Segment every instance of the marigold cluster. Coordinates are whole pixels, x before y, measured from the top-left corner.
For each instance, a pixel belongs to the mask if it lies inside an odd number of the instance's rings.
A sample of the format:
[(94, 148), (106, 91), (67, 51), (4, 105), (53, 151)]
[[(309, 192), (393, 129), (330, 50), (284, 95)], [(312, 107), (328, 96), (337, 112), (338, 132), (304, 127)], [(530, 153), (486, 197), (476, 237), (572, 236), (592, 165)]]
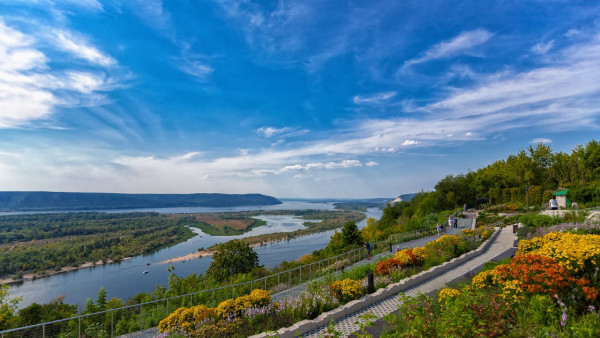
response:
[(417, 265), (422, 261), (413, 253), (413, 249), (412, 248), (410, 249), (406, 249), (399, 251), (395, 253), (394, 258), (400, 262), (401, 266)]
[(336, 298), (342, 302), (347, 302), (359, 298), (363, 293), (363, 288), (360, 282), (346, 278), (348, 279), (340, 280), (336, 281), (330, 285), (330, 289)]
[(475, 276), (472, 280), (472, 284), (471, 284), (474, 288), (478, 289), (486, 287), (490, 287), (497, 284), (497, 274), (495, 269), (491, 269), (493, 270), (488, 270), (481, 272)]
[(169, 332), (176, 329), (180, 329), (187, 333), (189, 333), (194, 330), (195, 326), (194, 324), (206, 319), (214, 318), (216, 314), (215, 308), (210, 308), (204, 305), (199, 305), (194, 307), (188, 308), (182, 307), (177, 309), (166, 318), (160, 321), (159, 326), (159, 332)]
[(455, 244), (459, 244), (463, 242), (463, 240), (460, 236), (456, 235), (444, 235), (434, 241), (425, 244), (425, 248), (440, 249), (441, 249), (452, 246)]
[(443, 305), (447, 304), (448, 301), (453, 298), (461, 294), (460, 290), (449, 288), (444, 288), (439, 292), (438, 297), (438, 302)]
[(535, 254), (545, 256), (553, 259), (570, 272), (576, 274), (585, 270), (589, 267), (597, 267), (600, 262), (600, 235), (580, 235), (568, 233), (551, 232), (542, 237), (536, 237), (530, 240), (521, 240), (519, 244), (517, 255), (530, 254)]
[(223, 319), (232, 315), (237, 316), (244, 310), (250, 308), (267, 306), (272, 300), (269, 292), (265, 290), (255, 289), (248, 295), (238, 297), (234, 299), (229, 299), (222, 302), (215, 308), (211, 308), (204, 305), (200, 305), (190, 308), (180, 307), (166, 318), (160, 321), (159, 326), (159, 332), (170, 332), (177, 329), (182, 330), (189, 333), (195, 329), (195, 325), (207, 319)]
[(388, 274), (395, 269), (396, 269), (402, 266), (401, 265), (400, 261), (394, 258), (390, 258), (390, 259), (380, 261), (376, 263), (376, 273), (379, 275), (386, 275)]

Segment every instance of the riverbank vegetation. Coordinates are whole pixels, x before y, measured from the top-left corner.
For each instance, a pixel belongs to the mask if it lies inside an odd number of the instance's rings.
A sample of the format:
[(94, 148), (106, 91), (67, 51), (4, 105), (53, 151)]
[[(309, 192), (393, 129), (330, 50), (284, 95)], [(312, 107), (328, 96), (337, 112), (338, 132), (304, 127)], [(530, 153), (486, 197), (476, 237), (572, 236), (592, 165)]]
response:
[(249, 231), (253, 228), (259, 226), (266, 225), (266, 221), (254, 218), (238, 213), (200, 213), (202, 214), (176, 215), (168, 215), (171, 217), (176, 217), (179, 223), (184, 225), (201, 229), (204, 232), (213, 236), (230, 236), (239, 235)]
[(118, 261), (127, 257), (154, 252), (159, 249), (188, 239), (194, 235), (192, 231), (178, 224), (177, 220), (157, 213), (104, 213), (93, 212), (85, 213), (32, 214), (0, 216), (0, 276), (14, 275), (18, 278), (24, 274), (42, 275), (68, 267), (75, 267), (90, 262)]

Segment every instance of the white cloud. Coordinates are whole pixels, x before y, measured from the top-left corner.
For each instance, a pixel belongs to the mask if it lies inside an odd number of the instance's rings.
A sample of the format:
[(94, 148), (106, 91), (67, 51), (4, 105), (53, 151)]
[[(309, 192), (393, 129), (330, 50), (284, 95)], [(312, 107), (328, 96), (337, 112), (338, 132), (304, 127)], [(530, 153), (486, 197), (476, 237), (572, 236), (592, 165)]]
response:
[(437, 59), (450, 57), (465, 53), (475, 47), (486, 42), (494, 35), (485, 29), (478, 29), (473, 31), (466, 31), (459, 34), (459, 35), (448, 41), (441, 42), (435, 45), (425, 52), (424, 52), (422, 56), (414, 59), (407, 60), (402, 67), (402, 71), (413, 65), (422, 63)]
[(420, 143), (419, 142), (415, 140), (406, 140), (401, 144), (404, 146), (416, 145)]
[(541, 144), (539, 143), (547, 144), (552, 143), (552, 140), (547, 138), (537, 138), (530, 141), (531, 144)]
[(470, 137), (468, 136), (472, 136), (474, 135), (470, 132), (466, 132), (465, 135), (465, 136)]
[(52, 113), (52, 107), (57, 101), (56, 97), (49, 91), (37, 85), (39, 77), (34, 73), (46, 67), (47, 57), (39, 51), (31, 47), (33, 40), (20, 32), (7, 26), (0, 19), (0, 128), (6, 128), (20, 125), (32, 119), (44, 118)]
[(369, 163), (368, 161), (365, 165), (368, 167), (377, 166), (380, 164), (377, 162), (371, 161)]
[(208, 61), (211, 57), (195, 53), (190, 51), (191, 45), (187, 44), (183, 44), (181, 50), (181, 56), (176, 58), (175, 59), (175, 65), (183, 72), (193, 77), (197, 80), (203, 82), (207, 81), (210, 75), (214, 72), (214, 68), (210, 65)]
[(583, 33), (579, 30), (575, 29), (570, 29), (563, 35), (566, 37), (571, 37), (580, 35)]
[(263, 126), (263, 127), (257, 129), (257, 134), (261, 134), (267, 138), (269, 138), (275, 135), (281, 134), (289, 131), (293, 129), (289, 127), (280, 128), (270, 127)]
[(206, 81), (209, 75), (213, 72), (213, 68), (209, 65), (201, 62), (197, 60), (185, 60), (179, 64), (180, 69), (185, 73), (192, 76), (201, 81)]
[(96, 48), (90, 45), (84, 38), (75, 36), (70, 32), (62, 30), (57, 30), (55, 33), (57, 43), (57, 47), (91, 63), (106, 67), (116, 65), (116, 61), (111, 57), (102, 53)]
[(353, 102), (356, 104), (376, 104), (389, 99), (392, 98), (398, 94), (394, 91), (390, 91), (386, 92), (382, 92), (369, 95), (357, 95), (353, 97)]
[(541, 42), (533, 46), (531, 49), (532, 52), (543, 55), (547, 54), (553, 47), (554, 45), (554, 40), (552, 40), (548, 41), (550, 42), (544, 43)]
[(61, 1), (66, 2), (76, 6), (92, 10), (100, 11), (104, 10), (101, 4), (96, 0), (63, 0)]
[[(36, 47), (36, 39), (10, 27), (0, 20), (0, 128), (14, 128), (29, 124), (33, 120), (47, 119), (54, 113), (56, 108), (62, 106), (86, 106), (103, 104), (105, 100), (103, 96), (96, 94), (96, 91), (106, 91), (121, 86), (121, 81), (125, 80), (127, 76), (108, 76), (102, 72), (95, 72), (70, 69), (55, 71), (49, 65), (51, 61), (45, 54)], [(93, 53), (94, 49), (88, 46), (75, 44), (70, 46), (77, 49), (78, 57), (82, 57), (101, 64), (113, 64), (112, 59)], [(47, 36), (46, 32), (41, 32), (39, 36)]]
[(398, 148), (396, 147), (376, 147), (373, 149), (377, 152), (388, 153), (393, 153), (398, 151)]

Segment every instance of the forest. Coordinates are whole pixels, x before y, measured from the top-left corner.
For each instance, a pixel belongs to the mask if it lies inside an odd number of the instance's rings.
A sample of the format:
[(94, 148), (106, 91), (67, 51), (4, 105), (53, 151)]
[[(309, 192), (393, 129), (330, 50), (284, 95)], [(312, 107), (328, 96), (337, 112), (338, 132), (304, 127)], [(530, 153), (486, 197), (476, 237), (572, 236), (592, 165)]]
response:
[(600, 142), (593, 140), (584, 145), (579, 145), (569, 153), (553, 152), (550, 146), (541, 143), (520, 151), (516, 155), (512, 155), (477, 170), (457, 175), (449, 175), (440, 180), (430, 192), (420, 192), (410, 200), (387, 206), (380, 220), (369, 219), (367, 226), (363, 231), (365, 237), (373, 240), (383, 238), (392, 233), (415, 229), (444, 222), (447, 217), (460, 211), (465, 203), (470, 208), (529, 212), (546, 208), (555, 191), (568, 189), (567, 197), (572, 201), (577, 201), (580, 208), (600, 206)]
[(40, 211), (59, 210), (85, 210), (108, 209), (147, 208), (172, 207), (225, 207), (282, 204), (275, 197), (258, 194), (231, 194), (209, 193), (181, 194), (138, 194), (104, 193), (56, 192), (31, 191), (0, 191), (0, 211), (13, 211), (36, 210)]
[(153, 252), (158, 249), (187, 239), (193, 236), (193, 232), (180, 224), (178, 219), (169, 217), (156, 213), (104, 213), (93, 212), (89, 213), (27, 214), (0, 217), (0, 275), (5, 276), (15, 274), (17, 279), (25, 272), (44, 274), (47, 270), (59, 270), (63, 267), (80, 265), (87, 262), (106, 261), (117, 261), (127, 257)]

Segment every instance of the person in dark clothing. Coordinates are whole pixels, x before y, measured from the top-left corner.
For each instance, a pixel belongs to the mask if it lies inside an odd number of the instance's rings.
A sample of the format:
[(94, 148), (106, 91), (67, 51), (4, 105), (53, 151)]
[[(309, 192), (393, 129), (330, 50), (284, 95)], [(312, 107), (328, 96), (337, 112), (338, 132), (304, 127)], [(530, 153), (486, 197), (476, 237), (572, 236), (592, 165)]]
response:
[(453, 222), (454, 228), (458, 228), (458, 219), (456, 218), (455, 217)]
[(371, 247), (369, 242), (367, 242), (369, 241), (365, 242), (364, 247), (366, 248), (368, 256), (368, 260), (372, 259), (371, 258)]

